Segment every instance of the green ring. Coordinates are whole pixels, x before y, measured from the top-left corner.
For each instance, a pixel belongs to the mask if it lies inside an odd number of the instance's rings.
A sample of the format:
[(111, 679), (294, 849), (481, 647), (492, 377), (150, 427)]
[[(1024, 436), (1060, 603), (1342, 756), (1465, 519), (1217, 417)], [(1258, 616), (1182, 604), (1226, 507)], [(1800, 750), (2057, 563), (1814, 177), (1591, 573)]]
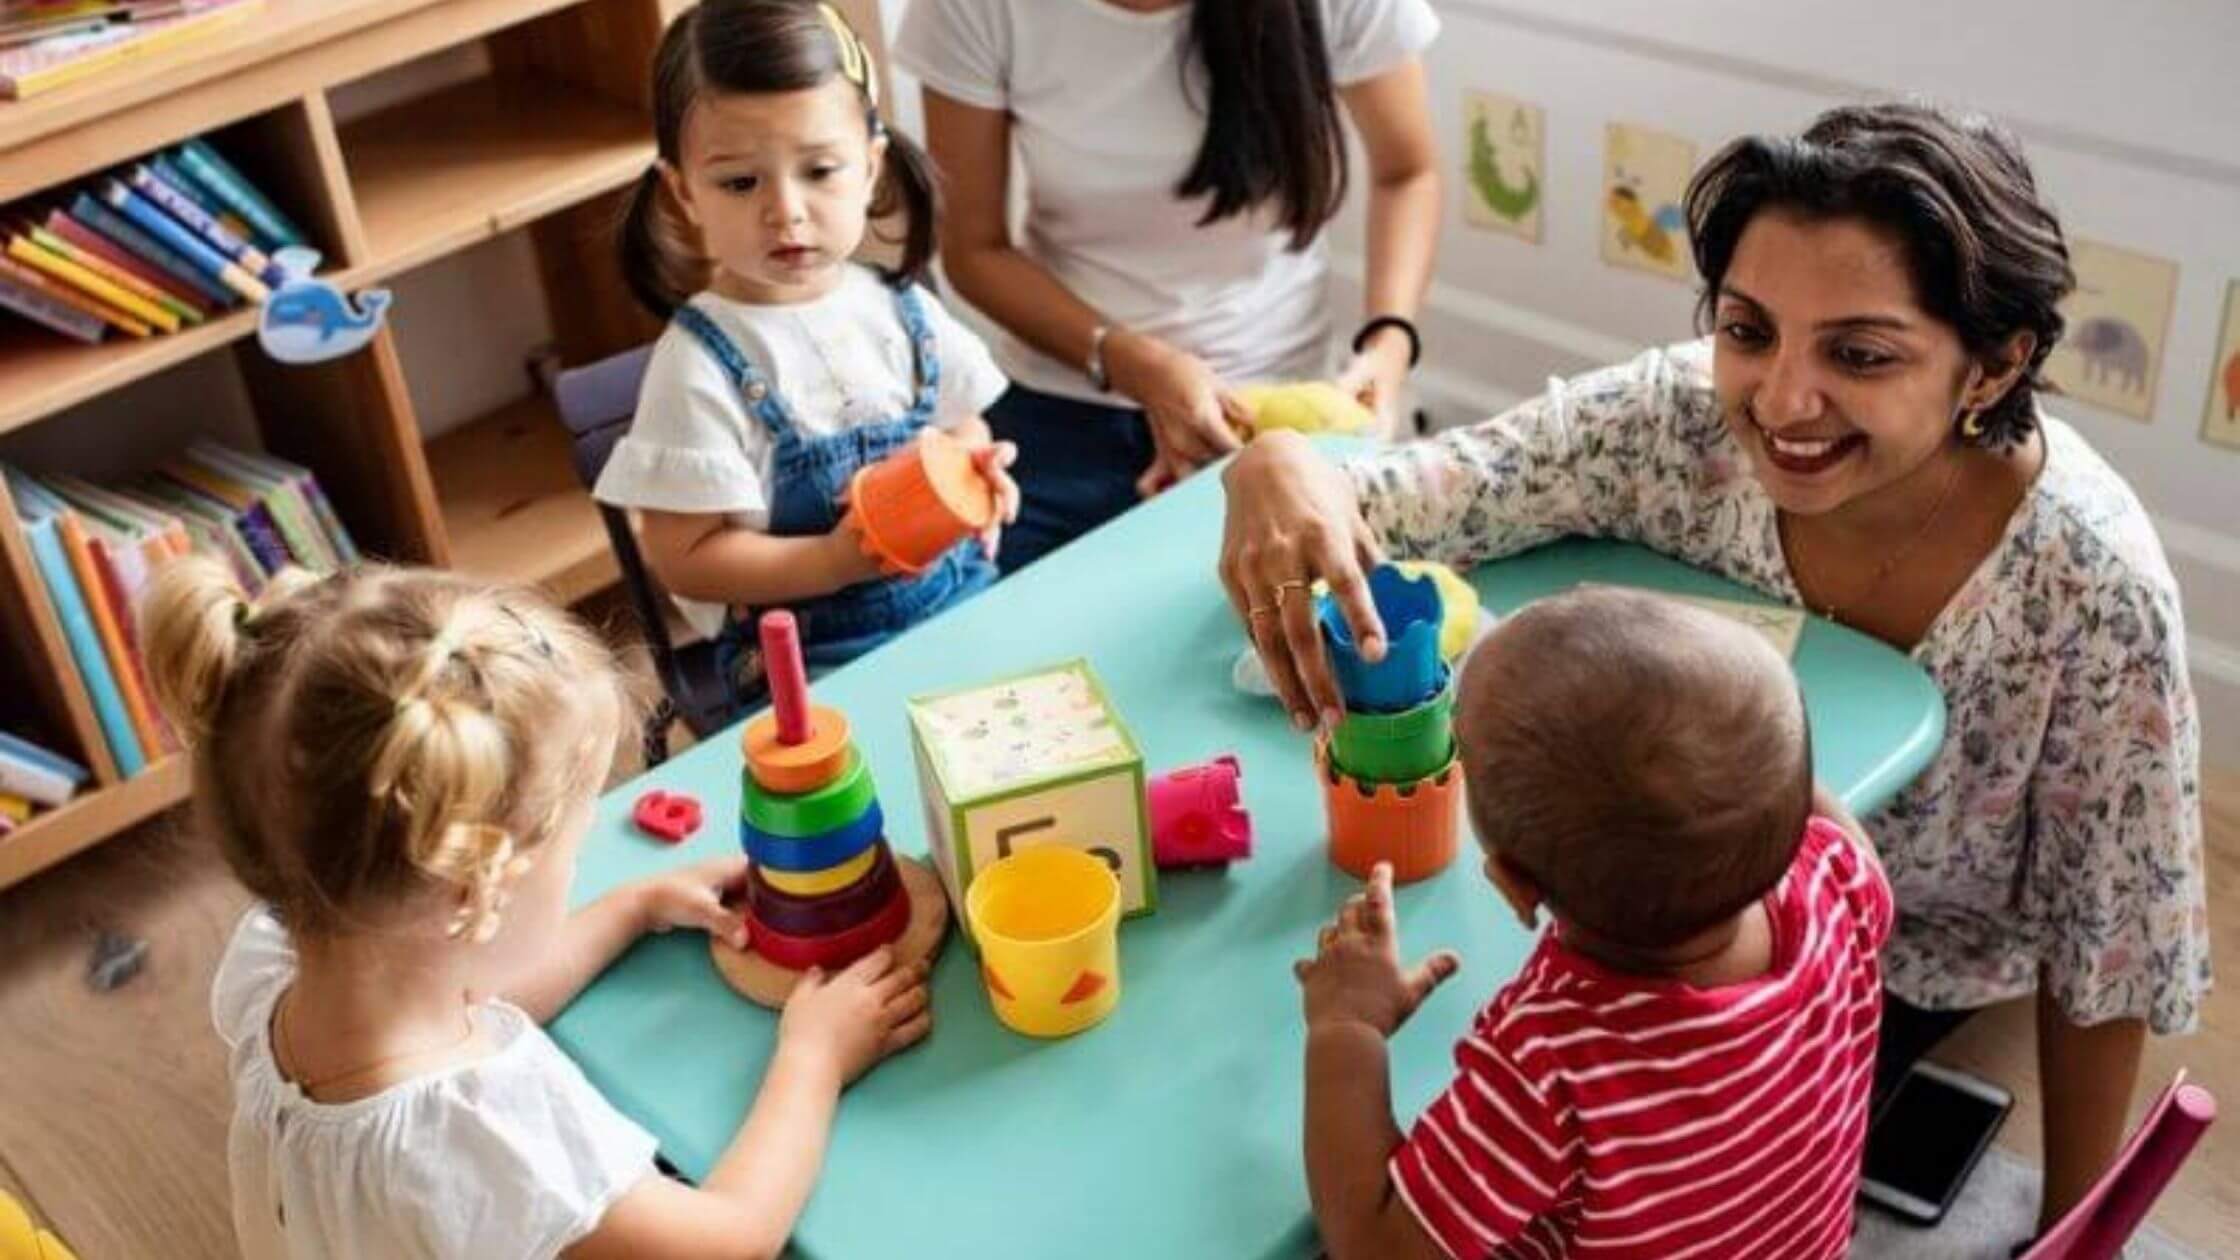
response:
[(876, 802), (876, 787), (859, 752), (851, 747), (845, 768), (836, 779), (812, 792), (798, 795), (768, 793), (749, 775), (743, 775), (742, 818), (763, 832), (795, 839), (812, 839), (854, 823)]
[(1340, 770), (1359, 779), (1390, 783), (1407, 783), (1436, 773), (1453, 757), (1452, 720), (1454, 685), (1450, 683), (1426, 702), (1405, 711), (1389, 714), (1348, 712), (1332, 736), (1331, 757)]

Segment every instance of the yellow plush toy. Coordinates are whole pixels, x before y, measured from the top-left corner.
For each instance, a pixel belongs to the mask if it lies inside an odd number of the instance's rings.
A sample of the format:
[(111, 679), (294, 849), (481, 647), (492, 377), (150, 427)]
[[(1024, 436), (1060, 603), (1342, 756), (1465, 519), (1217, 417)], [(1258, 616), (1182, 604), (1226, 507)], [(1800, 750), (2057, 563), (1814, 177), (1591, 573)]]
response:
[(1254, 434), (1283, 428), (1306, 433), (1357, 433), (1371, 430), (1377, 421), (1373, 412), (1329, 382), (1308, 381), (1244, 386), (1235, 391), (1235, 396), (1250, 415), (1250, 429)]
[(0, 1190), (0, 1260), (76, 1260), (74, 1254), (50, 1231), (37, 1229), (26, 1211), (17, 1200)]
[(1440, 595), (1442, 607), (1440, 650), (1442, 657), (1451, 664), (1455, 663), (1474, 641), (1481, 610), (1479, 597), (1475, 589), (1448, 565), (1433, 561), (1398, 561), (1396, 567), (1413, 577), (1427, 573), (1432, 577)]

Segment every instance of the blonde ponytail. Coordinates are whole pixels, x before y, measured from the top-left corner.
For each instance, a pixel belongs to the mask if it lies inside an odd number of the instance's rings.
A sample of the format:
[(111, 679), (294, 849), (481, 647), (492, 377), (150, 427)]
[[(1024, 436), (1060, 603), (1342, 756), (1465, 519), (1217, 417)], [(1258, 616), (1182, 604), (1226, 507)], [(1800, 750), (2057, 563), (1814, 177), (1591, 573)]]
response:
[(194, 732), (197, 799), (235, 873), (303, 933), (346, 932), (385, 920), (404, 907), (446, 911), (452, 936), (485, 941), (497, 932), (508, 889), (601, 779), (627, 707), (611, 656), (595, 635), (530, 592), (489, 586), (454, 574), (371, 565), (348, 570), (307, 590), (303, 577), (276, 577), (265, 599), (250, 604), (215, 563), (187, 561), (165, 579), (148, 606), (151, 670)]

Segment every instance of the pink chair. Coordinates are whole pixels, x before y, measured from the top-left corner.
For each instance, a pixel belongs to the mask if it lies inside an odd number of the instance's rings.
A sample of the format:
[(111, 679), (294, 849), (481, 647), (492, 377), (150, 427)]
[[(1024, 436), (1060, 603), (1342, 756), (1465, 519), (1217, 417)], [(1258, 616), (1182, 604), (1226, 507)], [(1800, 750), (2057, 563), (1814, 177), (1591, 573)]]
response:
[(2025, 1252), (2021, 1260), (2113, 1260), (2216, 1116), (2215, 1099), (2207, 1090), (2187, 1083), (2181, 1070), (2086, 1197)]

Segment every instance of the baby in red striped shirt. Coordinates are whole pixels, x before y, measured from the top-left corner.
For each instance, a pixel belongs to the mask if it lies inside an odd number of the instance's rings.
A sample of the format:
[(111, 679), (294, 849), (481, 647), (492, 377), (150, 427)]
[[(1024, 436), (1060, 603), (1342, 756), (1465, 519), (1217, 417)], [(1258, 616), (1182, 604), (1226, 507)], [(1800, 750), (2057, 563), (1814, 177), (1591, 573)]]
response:
[(1444, 951), (1409, 969), (1400, 962), (1388, 870), (1322, 931), (1317, 958), (1299, 964), (1308, 1025), (1306, 1154), (1311, 1198), (1325, 1244), (1336, 1260), (1506, 1256), (1841, 1257), (1848, 1244), (1882, 998), (1877, 952), (1893, 921), (1890, 891), (1857, 823), (1814, 783), (1805, 710), (1786, 662), (1758, 635), (1708, 612), (1634, 592), (1599, 588), (1540, 601), (1502, 625), (1470, 658), (1459, 685), (1456, 730), (1487, 878), (1528, 927), (1551, 920), (1519, 972), (1484, 1006), (1456, 1046), (1457, 1077), (1404, 1135), (1392, 1119), (1385, 1041), (1459, 962)]

